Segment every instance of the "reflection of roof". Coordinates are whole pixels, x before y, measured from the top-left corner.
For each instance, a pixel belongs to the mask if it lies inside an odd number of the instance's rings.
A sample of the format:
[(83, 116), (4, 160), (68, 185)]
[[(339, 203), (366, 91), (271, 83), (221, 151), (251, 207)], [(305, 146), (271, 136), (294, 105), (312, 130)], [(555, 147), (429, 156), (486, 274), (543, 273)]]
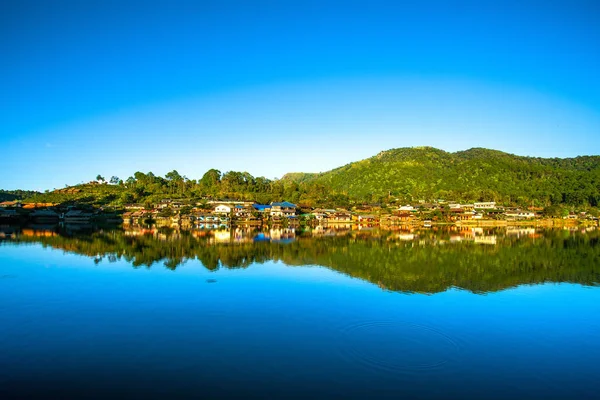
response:
[(270, 241), (270, 238), (268, 237), (263, 233), (258, 233), (253, 239), (253, 241)]
[(273, 240), (273, 242), (277, 243), (286, 244), (291, 243), (295, 241), (295, 238), (287, 238), (283, 239)]

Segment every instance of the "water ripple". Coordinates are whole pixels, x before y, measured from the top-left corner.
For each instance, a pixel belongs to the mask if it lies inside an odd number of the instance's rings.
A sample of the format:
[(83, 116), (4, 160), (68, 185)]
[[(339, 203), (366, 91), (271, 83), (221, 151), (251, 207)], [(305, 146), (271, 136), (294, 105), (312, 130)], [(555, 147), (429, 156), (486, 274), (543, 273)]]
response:
[(341, 356), (349, 362), (358, 363), (368, 368), (392, 372), (422, 371), (440, 368), (457, 357), (459, 350), (459, 344), (448, 335), (432, 327), (401, 321), (363, 321), (346, 326), (340, 329), (341, 340), (339, 342)]

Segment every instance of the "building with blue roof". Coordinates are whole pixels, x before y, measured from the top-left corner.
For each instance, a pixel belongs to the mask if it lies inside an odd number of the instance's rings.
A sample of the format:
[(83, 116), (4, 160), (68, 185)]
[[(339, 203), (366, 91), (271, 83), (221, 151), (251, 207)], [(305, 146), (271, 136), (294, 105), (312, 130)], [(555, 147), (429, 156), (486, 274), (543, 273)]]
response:
[(273, 217), (277, 217), (294, 218), (296, 215), (296, 205), (289, 202), (286, 201), (282, 202), (271, 202), (271, 208), (270, 215)]

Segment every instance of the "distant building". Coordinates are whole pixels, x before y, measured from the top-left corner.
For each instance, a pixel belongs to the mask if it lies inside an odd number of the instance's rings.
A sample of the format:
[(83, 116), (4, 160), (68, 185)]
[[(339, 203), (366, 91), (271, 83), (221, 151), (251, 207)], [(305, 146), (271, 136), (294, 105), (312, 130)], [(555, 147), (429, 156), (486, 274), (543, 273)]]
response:
[(494, 202), (475, 202), (473, 205), (475, 209), (495, 209), (496, 207), (496, 203)]

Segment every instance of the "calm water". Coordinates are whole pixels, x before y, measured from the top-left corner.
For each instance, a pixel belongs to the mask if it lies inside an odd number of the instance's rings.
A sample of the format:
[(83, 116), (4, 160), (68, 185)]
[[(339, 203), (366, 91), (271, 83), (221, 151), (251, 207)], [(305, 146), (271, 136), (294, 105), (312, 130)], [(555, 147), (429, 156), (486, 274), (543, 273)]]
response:
[(0, 398), (18, 397), (261, 398), (597, 398), (600, 369), (600, 252), (599, 231), (537, 231), (533, 229), (392, 231), (330, 229), (301, 232), (284, 229), (258, 232), (249, 230), (218, 231), (135, 228), (126, 231), (68, 227), (4, 228), (0, 248)]

